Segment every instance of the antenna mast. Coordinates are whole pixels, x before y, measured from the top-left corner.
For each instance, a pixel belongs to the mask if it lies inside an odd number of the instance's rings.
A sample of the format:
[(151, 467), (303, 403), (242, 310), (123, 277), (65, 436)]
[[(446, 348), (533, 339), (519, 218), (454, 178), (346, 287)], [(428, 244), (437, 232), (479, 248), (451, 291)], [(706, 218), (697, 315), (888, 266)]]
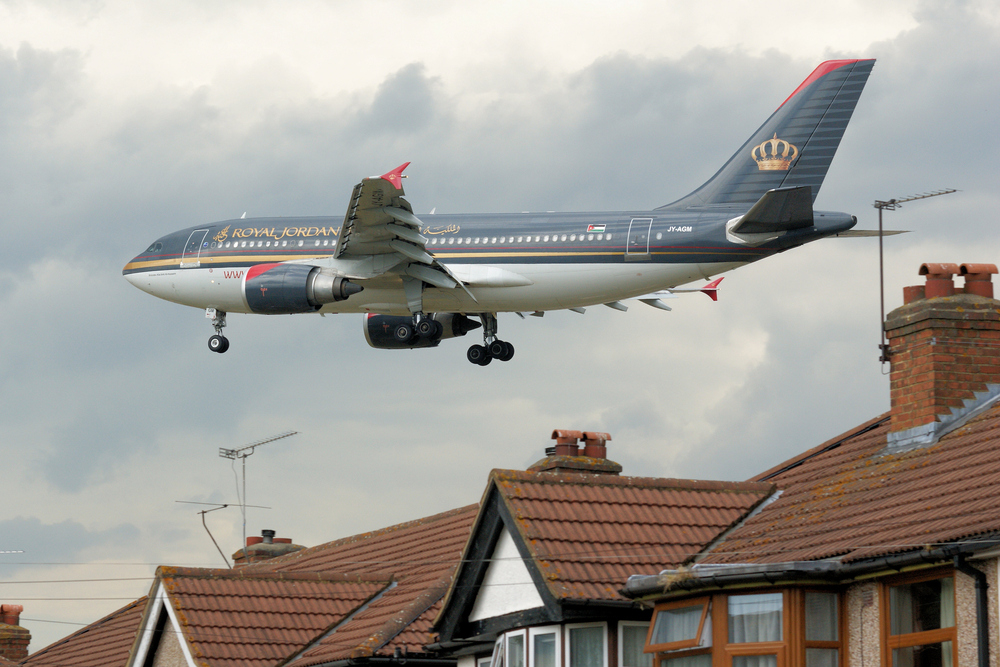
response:
[(219, 456), (226, 459), (234, 460), (238, 458), (242, 460), (242, 484), (243, 488), (241, 504), (243, 527), (242, 536), (243, 534), (242, 547), (244, 554), (244, 560), (247, 560), (246, 542), (246, 458), (253, 454), (256, 448), (263, 445), (298, 434), (298, 431), (289, 431), (260, 440), (236, 449), (219, 448)]
[(903, 203), (953, 193), (958, 190), (949, 188), (896, 199), (891, 199), (886, 201), (878, 200), (874, 201), (874, 207), (878, 209), (878, 218), (880, 293), (880, 306), (881, 310), (880, 327), (880, 333), (881, 341), (879, 346), (880, 352), (880, 361), (883, 365), (890, 360), (891, 354), (886, 340), (884, 327), (885, 317), (884, 276), (883, 241), (883, 219), (882, 214), (883, 210), (897, 210)]

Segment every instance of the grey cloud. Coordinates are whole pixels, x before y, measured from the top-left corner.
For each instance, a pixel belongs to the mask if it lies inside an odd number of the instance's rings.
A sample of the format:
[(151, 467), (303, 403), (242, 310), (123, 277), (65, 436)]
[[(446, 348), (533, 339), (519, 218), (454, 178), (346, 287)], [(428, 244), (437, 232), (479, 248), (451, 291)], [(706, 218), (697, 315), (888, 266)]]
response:
[(104, 545), (119, 545), (136, 541), (140, 531), (133, 525), (125, 523), (103, 530), (90, 530), (78, 521), (69, 519), (55, 523), (44, 523), (36, 517), (19, 516), (14, 518), (0, 521), (0, 533), (3, 537), (5, 549), (23, 551), (23, 554), (17, 554), (18, 565), (9, 564), (4, 567), (4, 574), (8, 576), (27, 566), (22, 563), (70, 563), (78, 561), (87, 550)]

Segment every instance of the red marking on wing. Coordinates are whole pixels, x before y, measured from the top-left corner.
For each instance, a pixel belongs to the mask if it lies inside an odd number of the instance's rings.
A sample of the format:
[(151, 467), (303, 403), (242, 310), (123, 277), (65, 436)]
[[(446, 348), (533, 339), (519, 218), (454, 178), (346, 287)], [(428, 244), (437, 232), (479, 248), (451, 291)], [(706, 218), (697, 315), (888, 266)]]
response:
[(779, 108), (785, 104), (802, 90), (829, 73), (841, 67), (862, 61), (860, 59), (855, 59), (851, 60), (832, 60), (821, 63), (793, 92), (779, 107)]
[(381, 176), (381, 178), (391, 183), (397, 189), (402, 189), (402, 173), (408, 166), (411, 162), (407, 162)]

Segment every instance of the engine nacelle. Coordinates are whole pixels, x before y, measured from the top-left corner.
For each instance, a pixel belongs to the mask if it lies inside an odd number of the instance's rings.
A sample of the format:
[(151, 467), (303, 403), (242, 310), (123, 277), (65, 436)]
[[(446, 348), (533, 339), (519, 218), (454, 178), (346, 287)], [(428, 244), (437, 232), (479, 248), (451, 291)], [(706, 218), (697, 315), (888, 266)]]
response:
[(441, 333), (439, 337), (422, 337), (415, 334), (406, 341), (400, 341), (396, 336), (396, 329), (402, 325), (409, 325), (413, 322), (411, 316), (397, 316), (370, 314), (366, 315), (364, 323), (365, 338), (371, 347), (381, 349), (411, 349), (437, 346), (442, 339), (463, 336), (470, 331), (481, 327), (481, 323), (460, 314), (444, 313), (438, 313), (428, 316), (441, 325)]
[(301, 264), (272, 263), (252, 266), (247, 272), (243, 285), (244, 295), (252, 312), (264, 314), (288, 314), (313, 312), (320, 309), (324, 304), (347, 299), (351, 295), (362, 291), (363, 287), (340, 276), (334, 276), (323, 273), (319, 267)]

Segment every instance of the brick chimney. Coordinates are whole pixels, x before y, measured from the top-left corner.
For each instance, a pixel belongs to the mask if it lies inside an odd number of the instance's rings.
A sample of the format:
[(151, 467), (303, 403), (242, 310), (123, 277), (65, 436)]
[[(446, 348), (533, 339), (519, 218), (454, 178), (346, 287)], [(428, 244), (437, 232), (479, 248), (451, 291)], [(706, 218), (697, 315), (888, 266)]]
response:
[(28, 648), (31, 637), (29, 630), (19, 626), (20, 615), (23, 610), (22, 605), (10, 604), (1, 604), (0, 609), (0, 657), (5, 658), (13, 662), (18, 662), (25, 659), (28, 655)]
[(268, 560), (304, 549), (302, 545), (293, 544), (291, 538), (276, 538), (274, 530), (264, 529), (261, 536), (251, 536), (246, 538), (246, 549), (240, 549), (232, 555), (235, 567), (242, 567), (250, 564)]
[[(928, 263), (921, 266), (919, 273), (927, 278), (925, 284), (904, 288), (904, 305), (888, 314), (884, 325), (889, 344), (891, 368), (891, 421), (889, 445), (902, 448), (935, 442), (949, 426), (1000, 393), (1000, 301), (993, 299), (991, 276), (997, 273), (997, 266), (990, 264), (952, 264)], [(964, 276), (964, 286), (956, 287), (953, 280), (956, 275)]]
[(529, 467), (528, 471), (539, 472), (580, 473), (617, 475), (623, 470), (621, 465), (606, 458), (607, 452), (606, 443), (612, 439), (610, 434), (598, 432), (584, 432), (572, 430), (558, 429), (552, 432), (552, 439), (556, 440), (556, 446), (546, 448), (546, 457)]

